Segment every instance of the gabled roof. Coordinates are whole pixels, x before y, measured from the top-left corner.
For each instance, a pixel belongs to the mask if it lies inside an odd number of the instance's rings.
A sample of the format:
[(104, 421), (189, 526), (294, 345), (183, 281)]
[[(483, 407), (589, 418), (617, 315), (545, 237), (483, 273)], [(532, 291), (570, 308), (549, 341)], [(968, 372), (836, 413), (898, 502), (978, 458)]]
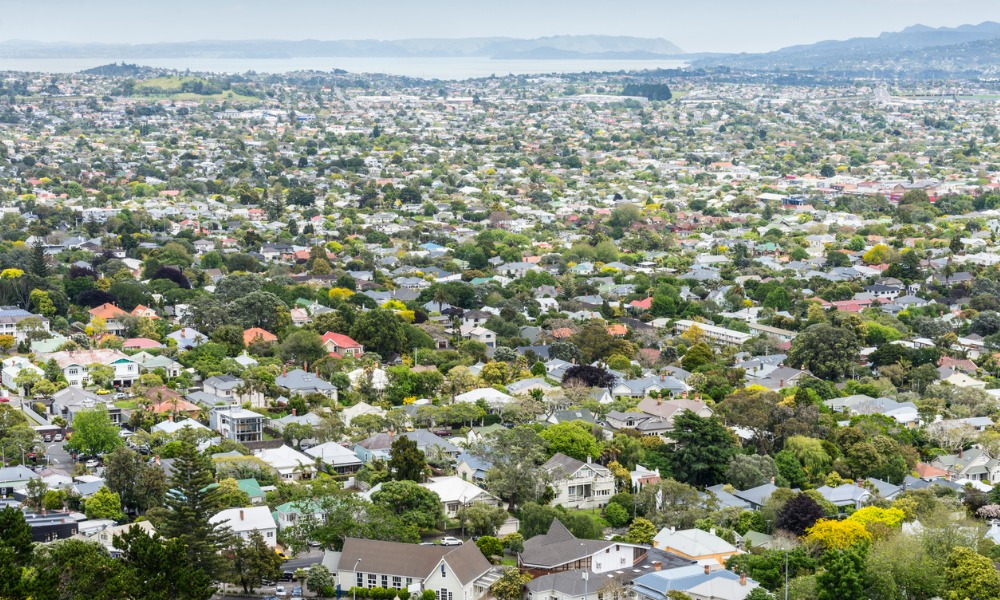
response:
[(523, 565), (528, 566), (546, 568), (552, 568), (590, 556), (605, 549), (615, 543), (604, 540), (587, 540), (576, 538), (559, 519), (555, 518), (550, 525), (548, 532), (543, 535), (536, 536), (524, 542), (524, 549), (519, 557)]
[(347, 538), (344, 542), (339, 565), (353, 567), (360, 558), (359, 571), (423, 579), (428, 577), (443, 559), (464, 585), (476, 580), (490, 569), (491, 565), (473, 543), (468, 543), (457, 546), (425, 546), (405, 543)]

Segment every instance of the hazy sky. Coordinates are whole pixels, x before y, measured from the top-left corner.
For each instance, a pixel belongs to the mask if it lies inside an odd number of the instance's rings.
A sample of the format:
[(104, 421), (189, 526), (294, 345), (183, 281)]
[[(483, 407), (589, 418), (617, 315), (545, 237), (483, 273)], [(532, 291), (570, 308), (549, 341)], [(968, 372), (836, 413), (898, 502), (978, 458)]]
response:
[(557, 34), (608, 34), (666, 38), (687, 51), (765, 51), (793, 44), (878, 34), (919, 23), (935, 26), (950, 26), (1000, 19), (1000, 0), (685, 0), (241, 0), (0, 0), (0, 40), (23, 39), (50, 41), (135, 43), (208, 39), (330, 39), (493, 36), (532, 37)]

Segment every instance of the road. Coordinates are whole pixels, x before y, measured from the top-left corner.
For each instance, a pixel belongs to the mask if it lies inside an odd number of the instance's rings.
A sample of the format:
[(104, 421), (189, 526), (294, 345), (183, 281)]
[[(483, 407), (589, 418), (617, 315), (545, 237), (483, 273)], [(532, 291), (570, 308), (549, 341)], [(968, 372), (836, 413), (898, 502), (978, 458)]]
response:
[[(301, 553), (282, 564), (282, 571), (294, 571), (298, 569), (308, 569), (310, 565), (320, 562), (325, 554), (322, 550), (311, 548), (306, 552)], [(259, 597), (274, 596), (276, 586), (265, 586), (255, 590), (251, 597)], [(292, 582), (281, 582), (277, 584), (284, 587), (287, 595), (282, 598), (286, 600), (292, 589), (303, 584), (300, 580)], [(226, 594), (216, 594), (213, 598), (217, 600), (246, 600), (246, 596), (233, 596)], [(224, 591), (235, 592), (237, 588), (231, 585)], [(307, 591), (303, 596), (311, 598), (312, 594)], [(242, 587), (238, 591), (242, 594)]]

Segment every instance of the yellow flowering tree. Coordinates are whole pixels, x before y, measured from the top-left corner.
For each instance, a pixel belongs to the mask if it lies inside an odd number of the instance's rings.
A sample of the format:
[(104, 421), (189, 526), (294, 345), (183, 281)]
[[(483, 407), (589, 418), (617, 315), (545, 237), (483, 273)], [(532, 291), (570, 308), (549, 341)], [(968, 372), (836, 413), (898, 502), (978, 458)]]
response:
[(858, 510), (851, 515), (848, 519), (850, 521), (855, 521), (867, 527), (870, 524), (877, 523), (882, 524), (890, 528), (895, 528), (900, 526), (905, 519), (906, 515), (902, 509), (898, 508), (883, 508), (875, 506), (869, 506)]
[(814, 526), (806, 530), (806, 542), (818, 545), (827, 550), (845, 550), (858, 544), (873, 541), (873, 536), (861, 522), (849, 520), (837, 521), (838, 520), (819, 519)]

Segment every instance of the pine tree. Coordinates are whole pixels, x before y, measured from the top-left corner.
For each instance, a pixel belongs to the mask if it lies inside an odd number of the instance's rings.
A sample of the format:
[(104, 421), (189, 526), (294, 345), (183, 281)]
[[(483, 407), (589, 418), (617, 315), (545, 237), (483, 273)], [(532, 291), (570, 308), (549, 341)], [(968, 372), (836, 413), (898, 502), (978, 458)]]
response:
[(45, 255), (44, 247), (40, 239), (36, 239), (35, 243), (32, 245), (28, 263), (28, 269), (30, 273), (43, 278), (48, 277), (51, 273), (51, 271)]
[(166, 517), (161, 533), (168, 539), (176, 539), (183, 542), (190, 560), (216, 579), (222, 567), (218, 550), (226, 545), (230, 533), (215, 528), (210, 522), (210, 518), (223, 508), (219, 488), (206, 489), (214, 482), (209, 459), (200, 454), (195, 445), (194, 433), (186, 428), (182, 433), (180, 448), (173, 464), (174, 471), (170, 479), (170, 489), (164, 502), (170, 511)]

